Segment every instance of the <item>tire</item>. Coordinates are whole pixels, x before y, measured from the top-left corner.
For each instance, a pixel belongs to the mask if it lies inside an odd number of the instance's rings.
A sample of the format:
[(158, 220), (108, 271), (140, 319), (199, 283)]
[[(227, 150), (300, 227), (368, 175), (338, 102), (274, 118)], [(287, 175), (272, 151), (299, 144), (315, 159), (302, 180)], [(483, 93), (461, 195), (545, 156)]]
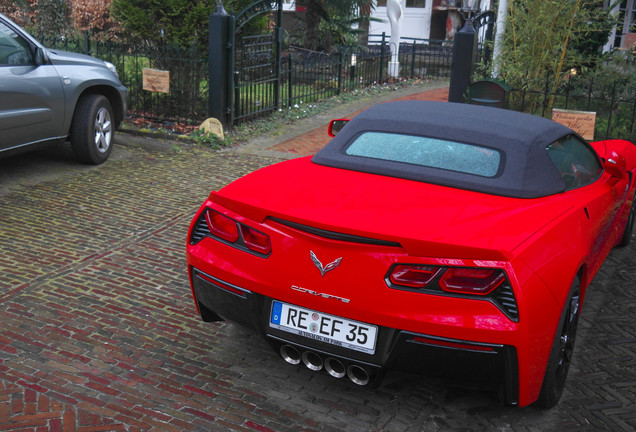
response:
[(577, 277), (573, 284), (568, 299), (565, 305), (559, 323), (548, 362), (538, 400), (535, 402), (535, 406), (546, 409), (554, 407), (558, 402), (562, 395), (572, 358), (576, 334), (580, 312), (581, 298), (580, 293), (580, 283)]
[(114, 117), (112, 107), (109, 101), (105, 96), (97, 94), (90, 94), (81, 97), (77, 104), (73, 117), (70, 133), (71, 146), (76, 157), (80, 162), (90, 164), (100, 164), (106, 161), (111, 153), (114, 135), (114, 125), (112, 121)]
[(635, 222), (636, 202), (636, 198), (635, 196), (631, 207), (626, 226), (621, 239), (617, 246), (620, 247), (624, 247), (629, 245), (631, 241), (632, 236)]

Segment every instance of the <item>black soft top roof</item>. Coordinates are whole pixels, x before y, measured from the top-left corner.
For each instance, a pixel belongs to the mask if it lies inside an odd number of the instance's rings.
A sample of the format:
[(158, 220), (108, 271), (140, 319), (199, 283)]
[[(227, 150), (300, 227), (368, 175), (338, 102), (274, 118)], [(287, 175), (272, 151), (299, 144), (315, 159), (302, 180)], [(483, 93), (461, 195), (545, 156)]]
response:
[[(464, 104), (422, 101), (400, 101), (379, 104), (364, 111), (351, 120), (311, 161), (317, 164), (413, 180), (504, 196), (524, 198), (535, 198), (565, 191), (566, 186), (560, 174), (548, 156), (546, 146), (560, 138), (574, 133), (571, 129), (550, 120), (527, 114), (495, 108)], [(494, 177), (486, 177), (405, 163), (349, 155), (345, 153), (348, 146), (361, 134), (368, 131), (415, 135), (482, 146), (499, 150), (502, 154), (503, 169)]]

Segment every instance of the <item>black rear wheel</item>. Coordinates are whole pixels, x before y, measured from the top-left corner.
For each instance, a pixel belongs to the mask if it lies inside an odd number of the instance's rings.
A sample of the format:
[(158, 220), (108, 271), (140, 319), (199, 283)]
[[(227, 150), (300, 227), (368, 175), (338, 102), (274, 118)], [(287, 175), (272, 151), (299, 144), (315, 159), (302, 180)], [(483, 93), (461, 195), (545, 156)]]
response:
[(564, 308), (554, 341), (539, 397), (535, 405), (541, 408), (552, 408), (557, 404), (563, 392), (570, 365), (571, 365), (578, 322), (580, 311), (580, 283), (578, 277), (573, 283), (568, 300)]
[(633, 233), (634, 226), (635, 222), (636, 202), (636, 197), (634, 197), (628, 218), (628, 220), (621, 240), (618, 245), (620, 247), (624, 247), (630, 244)]

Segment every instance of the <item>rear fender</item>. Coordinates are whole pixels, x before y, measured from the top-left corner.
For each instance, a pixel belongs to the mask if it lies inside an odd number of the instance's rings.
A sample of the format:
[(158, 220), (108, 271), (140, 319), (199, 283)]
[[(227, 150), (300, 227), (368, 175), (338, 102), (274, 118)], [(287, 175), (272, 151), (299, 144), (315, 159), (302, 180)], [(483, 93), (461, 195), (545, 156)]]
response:
[(538, 397), (550, 351), (551, 343), (561, 309), (547, 285), (524, 261), (516, 259), (507, 270), (514, 287), (519, 306), (520, 326), (522, 333), (518, 335), (527, 343), (519, 343), (516, 347), (518, 351), (519, 393), (520, 405), (523, 406), (531, 403)]
[(578, 208), (572, 210), (541, 230), (519, 247), (517, 251), (521, 260), (527, 264), (547, 286), (553, 298), (558, 305), (563, 305), (568, 295), (570, 287), (580, 269), (587, 266), (588, 257), (582, 251), (592, 250), (591, 245), (585, 243), (589, 237), (583, 232), (588, 223), (587, 216), (583, 209)]

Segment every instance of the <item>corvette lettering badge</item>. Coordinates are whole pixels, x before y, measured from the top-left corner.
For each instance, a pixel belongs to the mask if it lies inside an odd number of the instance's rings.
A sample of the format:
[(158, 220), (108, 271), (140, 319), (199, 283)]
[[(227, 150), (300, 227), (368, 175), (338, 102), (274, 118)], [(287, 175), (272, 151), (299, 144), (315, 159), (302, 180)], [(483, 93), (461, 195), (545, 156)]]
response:
[(292, 284), (291, 289), (298, 292), (309, 294), (315, 296), (333, 300), (340, 301), (344, 303), (349, 303), (350, 299), (337, 296), (326, 293), (317, 292), (313, 290), (297, 286)]
[(323, 265), (319, 259), (317, 257), (313, 251), (310, 251), (310, 255), (311, 259), (316, 267), (318, 268), (320, 272), (323, 277), (328, 271), (332, 270), (338, 266), (342, 260), (342, 257), (338, 258), (334, 261), (330, 263), (323, 267)]

